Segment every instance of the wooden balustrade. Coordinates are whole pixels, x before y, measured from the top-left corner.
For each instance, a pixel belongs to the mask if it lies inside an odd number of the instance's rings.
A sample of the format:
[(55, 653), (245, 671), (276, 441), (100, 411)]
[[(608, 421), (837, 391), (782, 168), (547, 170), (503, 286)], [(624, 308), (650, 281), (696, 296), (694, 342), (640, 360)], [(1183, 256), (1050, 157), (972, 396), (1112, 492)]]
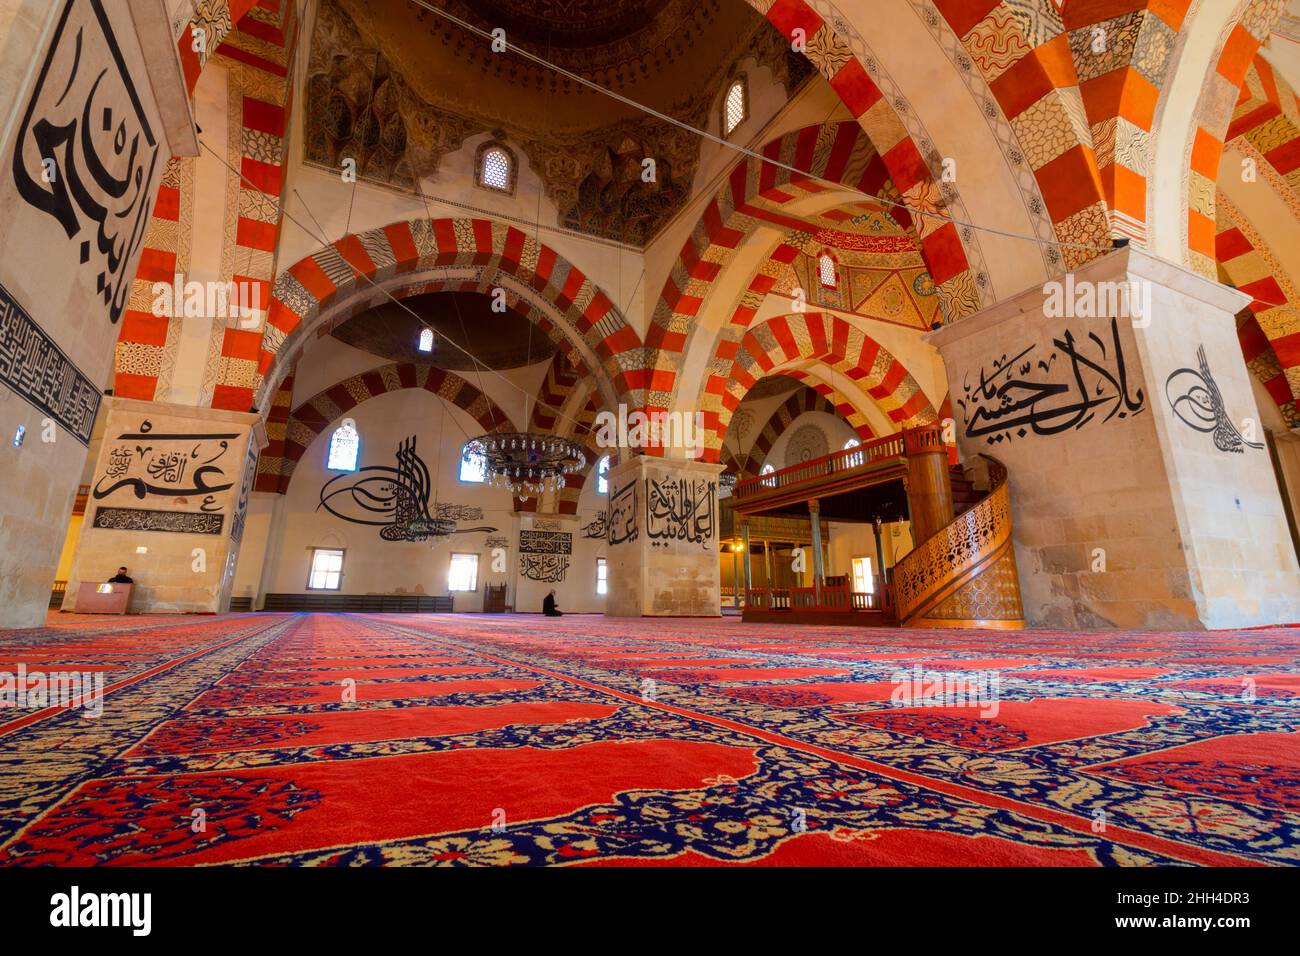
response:
[(825, 456), (739, 482), (731, 496), (738, 499), (760, 496), (788, 487), (823, 478), (842, 475), (887, 461), (905, 457), (904, 431), (853, 447), (833, 452)]
[(751, 588), (746, 590), (746, 607), (766, 611), (802, 611), (853, 612), (884, 611), (892, 606), (890, 589), (886, 587), (875, 592), (854, 591), (848, 586), (823, 586), (819, 589), (813, 587)]

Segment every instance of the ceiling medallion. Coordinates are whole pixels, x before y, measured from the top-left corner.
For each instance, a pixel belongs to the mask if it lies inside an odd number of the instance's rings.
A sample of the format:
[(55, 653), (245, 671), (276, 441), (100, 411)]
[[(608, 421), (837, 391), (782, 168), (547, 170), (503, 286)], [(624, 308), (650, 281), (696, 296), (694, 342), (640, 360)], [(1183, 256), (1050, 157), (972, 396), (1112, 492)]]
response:
[(508, 489), (515, 498), (538, 497), (547, 492), (558, 492), (563, 486), (568, 475), (579, 472), (585, 463), (585, 455), (580, 445), (567, 438), (536, 433), (498, 432), (479, 436), (465, 444), (462, 455), (468, 462), (477, 459), (482, 461), (486, 483), (493, 487)]

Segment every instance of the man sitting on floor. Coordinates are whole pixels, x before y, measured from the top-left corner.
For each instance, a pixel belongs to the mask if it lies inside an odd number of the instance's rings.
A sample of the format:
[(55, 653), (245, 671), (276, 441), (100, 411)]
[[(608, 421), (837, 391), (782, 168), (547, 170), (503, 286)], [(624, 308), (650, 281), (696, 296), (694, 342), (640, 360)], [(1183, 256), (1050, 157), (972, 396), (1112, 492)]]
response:
[(558, 608), (556, 604), (555, 591), (553, 588), (543, 600), (543, 614), (546, 616), (562, 616), (562, 612)]
[(134, 584), (133, 579), (127, 575), (127, 568), (124, 566), (118, 569), (116, 575), (108, 580), (109, 583)]

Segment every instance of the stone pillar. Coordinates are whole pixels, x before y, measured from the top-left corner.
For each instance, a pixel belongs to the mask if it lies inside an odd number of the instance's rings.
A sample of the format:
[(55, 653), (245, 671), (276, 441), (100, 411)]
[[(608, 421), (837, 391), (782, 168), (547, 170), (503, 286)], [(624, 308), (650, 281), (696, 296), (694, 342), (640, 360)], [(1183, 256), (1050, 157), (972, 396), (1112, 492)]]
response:
[(74, 612), (80, 582), (104, 582), (123, 564), (135, 582), (131, 612), (208, 613), (227, 611), (259, 449), (265, 444), (264, 428), (255, 414), (111, 398), (107, 404), (107, 419), (63, 608)]
[[(0, 231), (0, 628), (42, 625), (103, 390), (112, 383), (115, 344), (128, 311), (150, 309), (149, 283), (137, 278), (137, 268), (161, 178), (170, 156), (198, 154), (183, 73), (163, 0), (106, 3), (100, 8), (74, 0), (50, 0), (46, 3), (0, 3), (0, 102), (7, 121), (0, 123), (0, 207), (4, 219)], [(158, 360), (142, 346), (130, 357), (136, 368)], [(77, 131), (67, 142), (52, 143), (42, 129)], [(93, 112), (95, 122), (82, 128), (82, 117)]]
[(914, 430), (903, 433), (908, 465), (907, 496), (913, 525), (914, 539), (917, 543), (925, 540), (952, 521), (954, 514), (954, 507), (947, 448), (941, 441), (917, 441), (916, 436), (937, 437), (938, 430)]
[(609, 478), (608, 565), (610, 576), (605, 615), (619, 617), (658, 616), (720, 616), (719, 526), (717, 500), (717, 477), (723, 467), (719, 464), (634, 455), (612, 468)]
[(747, 519), (741, 521), (744, 570), (744, 586), (747, 592), (752, 586), (751, 544), (750, 531), (750, 525)]
[(1300, 578), (1234, 318), (1249, 297), (1136, 249), (1126, 248), (1096, 260), (1057, 281), (1035, 288), (926, 336), (944, 358), (963, 459), (987, 452), (1008, 469), (1014, 533), (1026, 620), (1033, 625), (1068, 627), (1238, 627), (1300, 620)]
[(808, 503), (811, 521), (811, 545), (813, 553), (813, 578), (814, 588), (819, 600), (824, 578), (823, 556), (820, 523), (819, 500), (811, 499)]

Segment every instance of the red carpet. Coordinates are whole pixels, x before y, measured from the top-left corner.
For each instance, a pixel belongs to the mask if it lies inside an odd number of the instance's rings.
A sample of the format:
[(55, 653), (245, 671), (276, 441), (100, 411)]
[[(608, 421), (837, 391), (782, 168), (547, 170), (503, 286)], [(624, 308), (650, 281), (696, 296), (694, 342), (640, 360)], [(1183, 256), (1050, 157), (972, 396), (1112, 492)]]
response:
[(726, 620), (615, 621), (598, 617), (233, 615), (211, 618), (100, 618), (54, 615), (48, 628), (0, 634), (0, 673), (27, 667), (30, 688), (50, 686), (59, 670), (101, 675), (107, 690), (101, 717), (40, 705), (0, 709), (0, 865), (267, 863), (283, 865), (522, 865), (879, 866), (1298, 865), (1300, 855), (1300, 628), (1257, 629), (1239, 632), (1110, 634), (791, 628)]

